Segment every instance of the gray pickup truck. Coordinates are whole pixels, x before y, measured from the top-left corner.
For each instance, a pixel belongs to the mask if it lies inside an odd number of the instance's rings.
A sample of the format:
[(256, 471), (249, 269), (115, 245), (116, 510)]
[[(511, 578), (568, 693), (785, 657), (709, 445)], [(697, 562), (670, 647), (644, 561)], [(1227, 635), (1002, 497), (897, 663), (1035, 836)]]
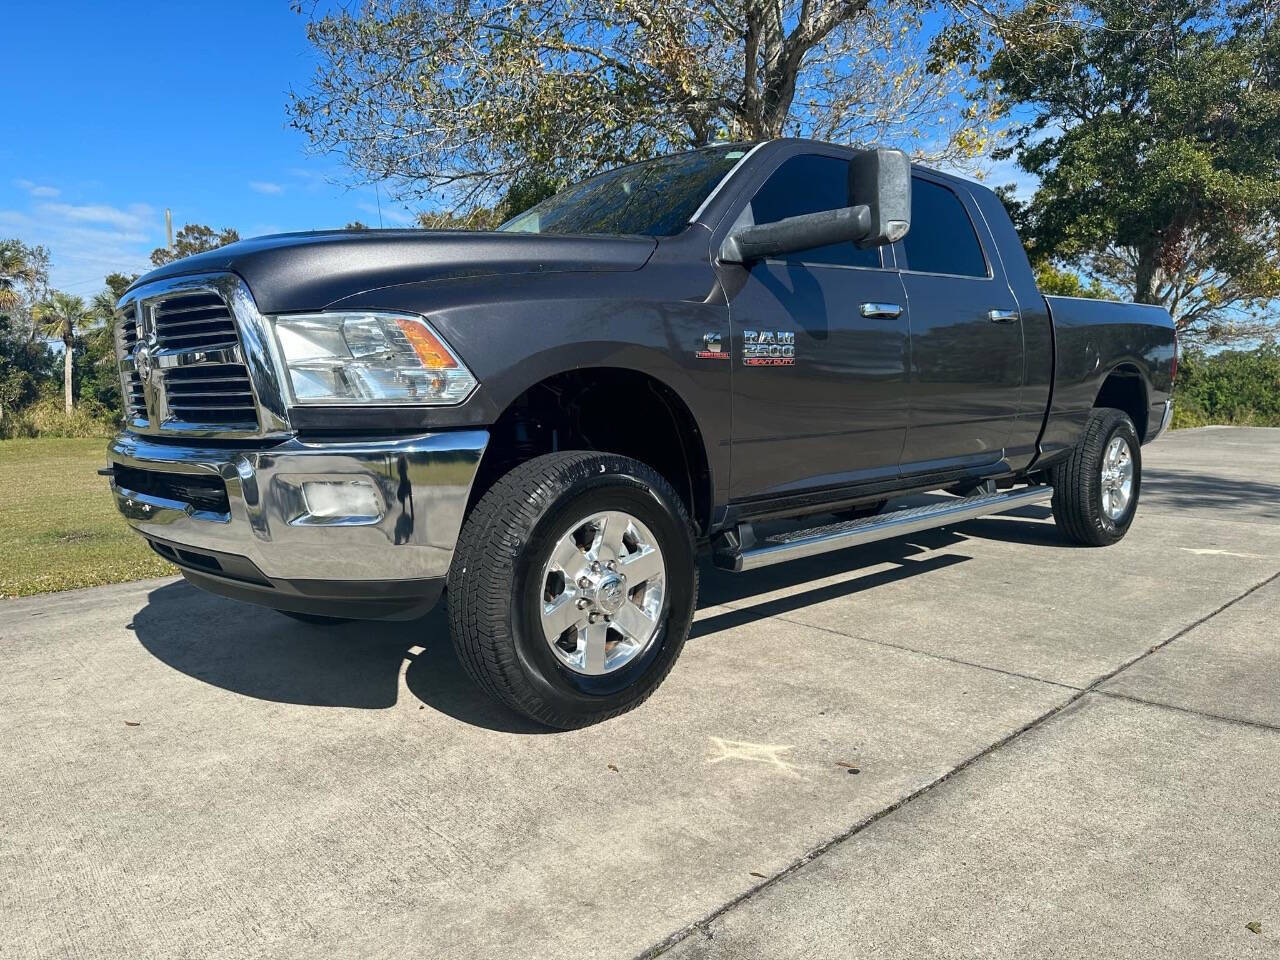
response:
[[(1049, 501), (1064, 541), (1100, 546), (1121, 539), (1133, 520), (1141, 486), (1141, 449), (1168, 426), (1177, 355), (1173, 322), (1157, 307), (1042, 296), (1004, 207), (991, 191), (965, 180), (911, 165), (903, 154), (787, 139), (715, 146), (623, 167), (570, 187), (491, 232), (341, 231), (261, 237), (178, 261), (142, 277), (119, 302), (118, 345), (127, 424), (109, 446), (111, 489), (127, 522), (196, 586), (308, 621), (419, 617), (447, 591), (451, 635), (462, 663), (481, 688), (532, 719), (560, 728), (590, 724), (638, 705), (662, 682), (684, 645), (696, 604), (699, 557), (736, 572)], [(925, 506), (886, 508), (894, 496), (944, 490)]]

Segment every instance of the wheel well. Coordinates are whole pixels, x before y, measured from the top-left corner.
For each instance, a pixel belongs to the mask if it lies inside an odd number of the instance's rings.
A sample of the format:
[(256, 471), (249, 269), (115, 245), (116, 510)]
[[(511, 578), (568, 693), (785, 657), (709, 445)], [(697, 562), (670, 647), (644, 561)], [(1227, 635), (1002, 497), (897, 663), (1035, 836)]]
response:
[(557, 374), (532, 386), (510, 404), (491, 429), (491, 439), (474, 483), (468, 510), (498, 478), (525, 461), (549, 452), (583, 449), (625, 455), (641, 461), (655, 469), (674, 487), (699, 532), (706, 530), (710, 520), (712, 495), (710, 471), (701, 431), (684, 401), (666, 385), (645, 373), (621, 368), (590, 368)]
[(1147, 434), (1148, 406), (1145, 386), (1140, 373), (1136, 368), (1126, 364), (1122, 364), (1113, 370), (1104, 381), (1095, 400), (1094, 408), (1105, 407), (1118, 409), (1128, 414), (1135, 426), (1140, 439), (1145, 439)]

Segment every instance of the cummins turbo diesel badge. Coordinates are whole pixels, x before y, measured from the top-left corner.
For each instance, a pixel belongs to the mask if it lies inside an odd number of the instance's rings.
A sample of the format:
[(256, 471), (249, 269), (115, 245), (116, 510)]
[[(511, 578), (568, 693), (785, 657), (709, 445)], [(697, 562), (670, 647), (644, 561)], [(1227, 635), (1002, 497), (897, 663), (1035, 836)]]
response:
[(795, 333), (790, 331), (766, 331), (744, 330), (743, 338), (743, 365), (754, 366), (792, 366), (795, 362)]

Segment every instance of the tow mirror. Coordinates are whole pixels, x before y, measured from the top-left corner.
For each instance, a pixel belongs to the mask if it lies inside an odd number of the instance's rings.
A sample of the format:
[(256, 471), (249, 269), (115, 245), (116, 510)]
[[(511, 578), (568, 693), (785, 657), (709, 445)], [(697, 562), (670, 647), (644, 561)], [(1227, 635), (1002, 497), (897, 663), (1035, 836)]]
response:
[(720, 259), (725, 262), (744, 263), (841, 242), (855, 241), (867, 234), (871, 223), (869, 209), (865, 206), (856, 206), (797, 216), (762, 225), (739, 227), (731, 231), (722, 245)]
[(903, 238), (909, 230), (911, 214), (911, 167), (909, 157), (901, 150), (877, 148), (861, 151), (851, 160), (849, 171), (849, 188), (850, 202), (855, 205), (865, 205), (869, 212), (869, 229), (865, 236), (854, 241), (862, 249), (893, 243)]
[(792, 217), (766, 224), (736, 226), (723, 241), (719, 259), (724, 262), (743, 263), (843, 242), (852, 242), (863, 249), (895, 242), (905, 236), (909, 228), (911, 199), (911, 171), (909, 158), (900, 150), (874, 149), (859, 152), (849, 163), (849, 207)]

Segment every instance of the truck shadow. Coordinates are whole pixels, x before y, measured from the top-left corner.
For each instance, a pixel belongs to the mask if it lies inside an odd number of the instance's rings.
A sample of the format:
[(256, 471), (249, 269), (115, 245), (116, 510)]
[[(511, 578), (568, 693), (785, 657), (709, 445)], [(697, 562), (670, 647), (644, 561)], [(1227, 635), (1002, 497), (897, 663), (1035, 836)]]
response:
[[(404, 622), (357, 622), (328, 626), (302, 624), (270, 610), (219, 598), (179, 581), (155, 588), (129, 625), (144, 648), (166, 665), (201, 682), (253, 699), (298, 705), (387, 710), (397, 705), (402, 674), (406, 689), (421, 705), (475, 726), (507, 733), (536, 734), (556, 732), (534, 724), (490, 700), (466, 675), (454, 654), (443, 604), (422, 619)], [(721, 606), (886, 564), (892, 567), (791, 593), (744, 609), (719, 612), (695, 622), (690, 639), (705, 642), (726, 630), (811, 605), (933, 572), (971, 559), (962, 553), (933, 552), (965, 542), (977, 521), (952, 529), (937, 530), (742, 574), (732, 574), (702, 565), (701, 607)], [(1004, 527), (1045, 527), (1041, 524), (1006, 520)], [(1022, 537), (1044, 535), (1021, 532)]]
[(1280, 519), (1280, 485), (1253, 478), (1226, 478), (1206, 472), (1153, 468), (1144, 473), (1141, 497), (1142, 503), (1155, 508), (1181, 511), (1202, 510), (1229, 513), (1236, 519)]
[(450, 641), (443, 605), (417, 621), (354, 622), (329, 626), (302, 624), (270, 610), (219, 598), (179, 580), (152, 591), (129, 625), (145, 649), (168, 666), (205, 683), (254, 699), (298, 705), (386, 710), (397, 704), (402, 673), (407, 690), (422, 704), (473, 725), (504, 732), (521, 733), (552, 732), (513, 713), (480, 692), (462, 670)]

